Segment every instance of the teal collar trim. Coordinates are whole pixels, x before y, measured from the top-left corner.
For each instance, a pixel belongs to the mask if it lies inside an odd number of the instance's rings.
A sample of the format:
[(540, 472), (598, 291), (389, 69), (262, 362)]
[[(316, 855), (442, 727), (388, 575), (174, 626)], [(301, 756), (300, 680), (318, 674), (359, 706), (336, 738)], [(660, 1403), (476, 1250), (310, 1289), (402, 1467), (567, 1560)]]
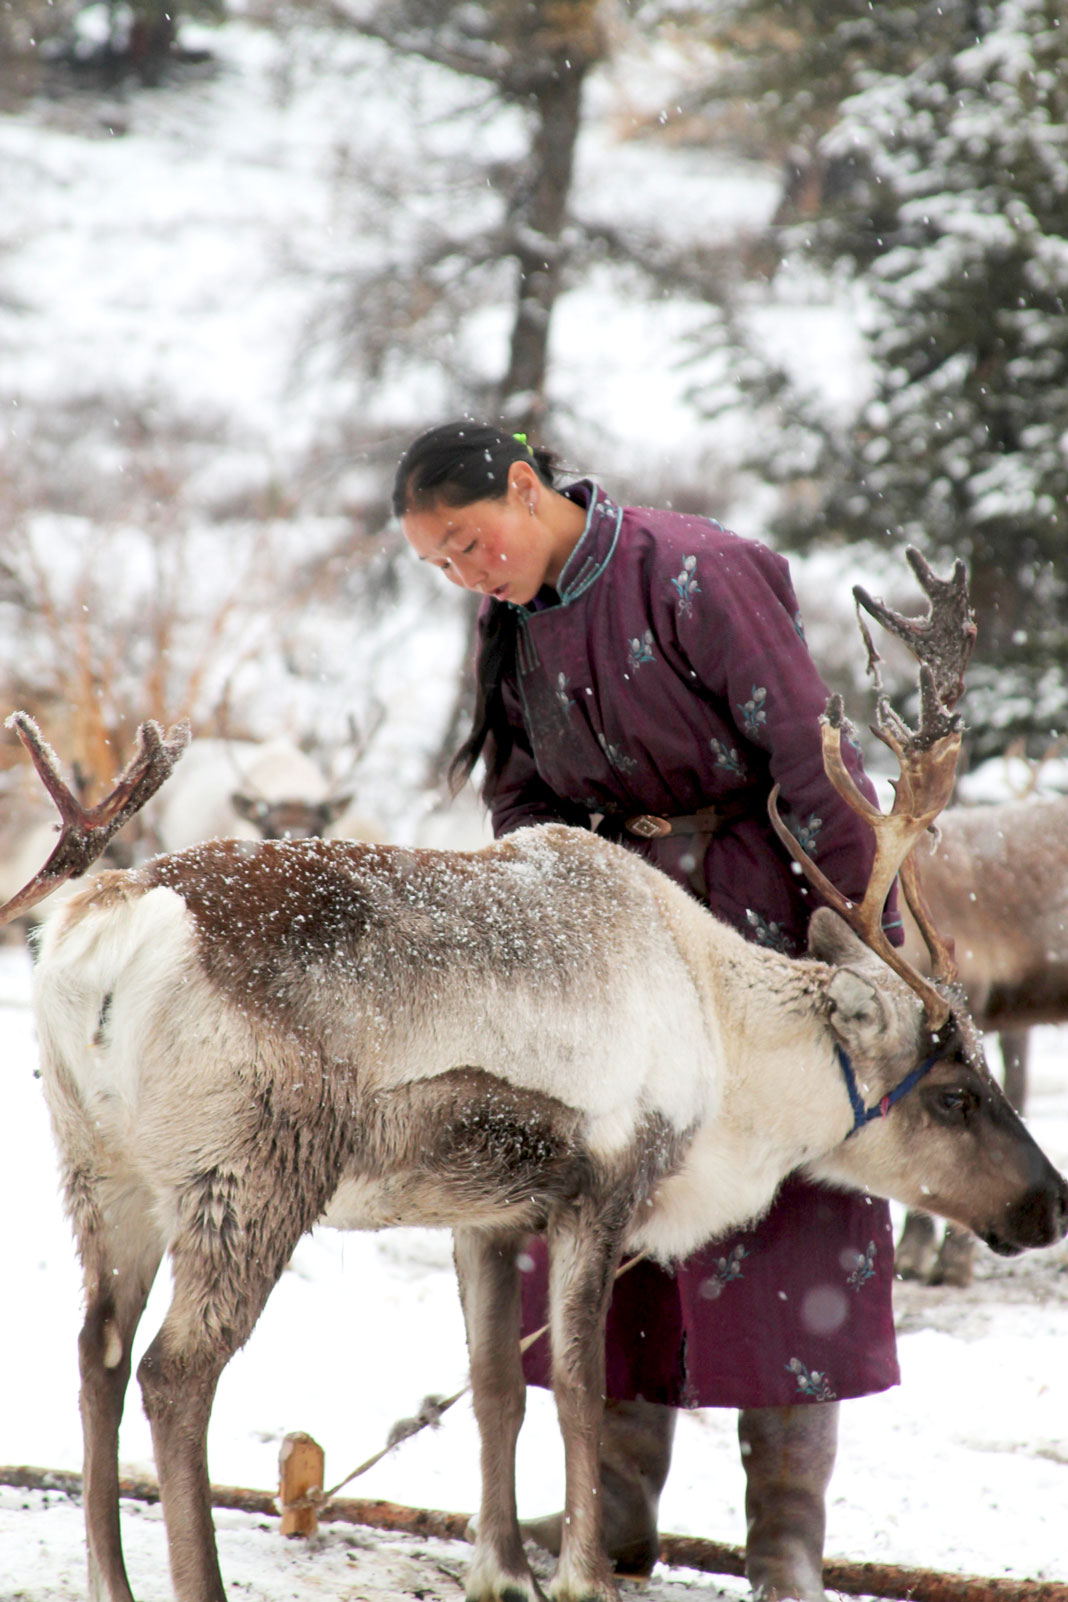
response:
[[(589, 487), (589, 502), (584, 530), (562, 571), (558, 588), (561, 604), (566, 605), (574, 601), (594, 583), (608, 565), (617, 545), (624, 509), (609, 499), (594, 480), (582, 480), (577, 487)], [(607, 550), (603, 545), (607, 537)]]
[(563, 568), (557, 591), (559, 598), (558, 604), (534, 611), (524, 606), (516, 607), (521, 623), (517, 643), (517, 662), (521, 673), (528, 673), (538, 666), (540, 661), (535, 640), (538, 621), (573, 603), (595, 583), (610, 562), (619, 540), (623, 509), (606, 496), (595, 481), (587, 479), (567, 487), (584, 491), (589, 495), (585, 525), (581, 536)]

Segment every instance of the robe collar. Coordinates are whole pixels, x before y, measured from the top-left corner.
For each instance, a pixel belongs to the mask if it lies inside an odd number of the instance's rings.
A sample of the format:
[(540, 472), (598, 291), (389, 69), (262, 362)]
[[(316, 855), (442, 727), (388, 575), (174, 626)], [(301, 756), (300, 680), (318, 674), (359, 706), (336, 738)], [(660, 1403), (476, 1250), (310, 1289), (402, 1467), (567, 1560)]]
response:
[(565, 563), (555, 592), (543, 590), (526, 611), (528, 616), (557, 605), (570, 605), (596, 581), (611, 559), (617, 545), (623, 512), (622, 507), (610, 499), (594, 479), (581, 479), (563, 489), (561, 493), (586, 510), (586, 522), (578, 542)]

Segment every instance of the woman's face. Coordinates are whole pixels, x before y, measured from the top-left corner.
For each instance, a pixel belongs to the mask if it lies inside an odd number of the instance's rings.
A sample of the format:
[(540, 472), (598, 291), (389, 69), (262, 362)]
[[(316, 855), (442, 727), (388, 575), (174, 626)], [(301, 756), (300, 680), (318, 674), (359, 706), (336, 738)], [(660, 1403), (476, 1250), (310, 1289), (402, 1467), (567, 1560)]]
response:
[(520, 605), (530, 602), (545, 583), (555, 583), (553, 538), (538, 513), (542, 485), (533, 469), (522, 463), (512, 463), (507, 494), (502, 498), (478, 500), (463, 506), (452, 506), (442, 501), (402, 516), (402, 532), (420, 559), (441, 569), (449, 580), (459, 586)]

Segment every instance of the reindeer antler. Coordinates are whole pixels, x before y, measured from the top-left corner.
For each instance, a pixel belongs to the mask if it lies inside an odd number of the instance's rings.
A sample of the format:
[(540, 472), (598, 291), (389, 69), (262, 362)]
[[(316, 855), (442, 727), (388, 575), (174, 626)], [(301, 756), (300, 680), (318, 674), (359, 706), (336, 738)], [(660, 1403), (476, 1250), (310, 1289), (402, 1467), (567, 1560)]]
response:
[[(939, 580), (916, 547), (906, 546), (905, 555), (929, 601), (928, 616), (915, 619), (905, 618), (878, 600), (873, 599), (861, 585), (854, 586), (854, 599), (891, 633), (904, 643), (921, 664), (921, 685), (923, 665), (930, 669), (938, 699), (946, 710), (952, 709), (964, 693), (964, 674), (974, 646), (977, 630), (969, 599), (965, 563), (959, 558), (955, 559), (953, 573), (948, 580)], [(875, 673), (877, 688), (882, 691), (877, 671), (879, 658), (858, 610), (858, 617), (869, 655), (869, 670)]]
[(187, 722), (173, 726), (165, 737), (157, 722), (143, 723), (138, 730), (138, 748), (108, 796), (95, 807), (86, 809), (61, 777), (55, 753), (46, 745), (34, 720), (24, 712), (14, 712), (6, 719), (6, 727), (13, 727), (28, 750), (38, 774), (59, 811), (62, 822), (59, 839), (47, 861), (28, 884), (0, 907), (0, 926), (31, 908), (69, 879), (81, 875), (102, 854), (112, 837), (161, 787), (189, 742), (190, 730)]
[[(938, 580), (918, 551), (909, 546), (905, 553), (930, 601), (927, 617), (908, 619), (855, 587), (859, 623), (877, 693), (875, 735), (895, 753), (900, 769), (892, 810), (884, 815), (860, 792), (845, 765), (840, 748), (845, 721), (841, 696), (832, 696), (821, 722), (824, 766), (835, 789), (851, 809), (866, 819), (875, 834), (875, 856), (867, 888), (859, 906), (843, 895), (817, 867), (783, 823), (777, 809), (778, 785), (769, 798), (769, 816), (778, 836), (825, 899), (921, 997), (932, 1029), (943, 1026), (952, 1008), (936, 983), (952, 983), (957, 974), (950, 943), (938, 933), (923, 895), (912, 854), (915, 843), (932, 825), (951, 797), (964, 722), (952, 708), (963, 692), (963, 673), (974, 644), (976, 628), (969, 604), (964, 564), (958, 558), (951, 580)], [(914, 730), (892, 708), (882, 686), (878, 655), (858, 607), (862, 606), (910, 649), (920, 663), (920, 718)], [(931, 954), (934, 984), (921, 975), (886, 938), (881, 921), (886, 898), (896, 876)]]

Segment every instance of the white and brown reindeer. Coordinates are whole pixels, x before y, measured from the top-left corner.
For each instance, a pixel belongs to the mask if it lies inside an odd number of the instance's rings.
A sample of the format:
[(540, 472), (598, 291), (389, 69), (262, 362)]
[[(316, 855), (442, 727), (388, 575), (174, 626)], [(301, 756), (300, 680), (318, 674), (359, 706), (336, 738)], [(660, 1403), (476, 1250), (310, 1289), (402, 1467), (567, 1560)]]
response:
[[(551, 1591), (558, 1602), (612, 1602), (616, 1585), (601, 1545), (597, 1489), (605, 1311), (620, 1254), (645, 1248), (667, 1262), (764, 1211), (789, 1171), (938, 1208), (1006, 1254), (1059, 1241), (1068, 1229), (1068, 1187), (1025, 1130), (985, 1067), (976, 1033), (940, 959), (938, 979), (923, 980), (880, 935), (880, 908), (900, 863), (948, 795), (960, 732), (926, 663), (920, 729), (885, 728), (904, 765), (894, 812), (880, 821), (875, 866), (863, 905), (813, 913), (810, 956), (795, 960), (749, 943), (641, 859), (587, 831), (555, 825), (525, 829), (472, 854), (322, 841), (214, 842), (125, 871), (96, 874), (47, 921), (34, 981), (42, 1071), (87, 1292), (80, 1348), (90, 1591), (96, 1602), (131, 1602), (120, 1537), (117, 1441), (136, 1327), (164, 1253), (172, 1259), (173, 1301), (138, 1370), (152, 1432), (175, 1592), (181, 1602), (224, 1602), (210, 1509), (206, 1430), (218, 1376), (251, 1331), (299, 1237), (319, 1221), (350, 1229), (412, 1224), (452, 1227), (482, 1454), (482, 1510), (466, 1589), (469, 1598), (531, 1602), (538, 1593), (517, 1528), (513, 1456), (525, 1402), (519, 1351), (519, 1244), (534, 1230), (549, 1240), (553, 1382), (565, 1451), (565, 1536)], [(839, 707), (824, 724), (829, 771), (864, 811), (841, 766)], [(129, 774), (112, 801), (118, 816), (133, 803)], [(61, 797), (73, 845), (80, 831), (71, 799)], [(945, 591), (931, 578), (932, 611), (942, 610)], [(174, 757), (155, 733), (160, 764)]]

